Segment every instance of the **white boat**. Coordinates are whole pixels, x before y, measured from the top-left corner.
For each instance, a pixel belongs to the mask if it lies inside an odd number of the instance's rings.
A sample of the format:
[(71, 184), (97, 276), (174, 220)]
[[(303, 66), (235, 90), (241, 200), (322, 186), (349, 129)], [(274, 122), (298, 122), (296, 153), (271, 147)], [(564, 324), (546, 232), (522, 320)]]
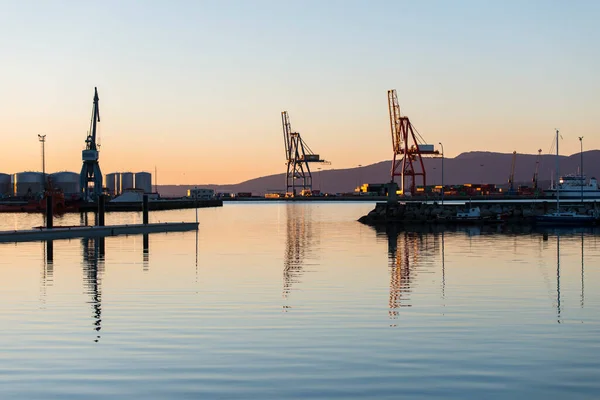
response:
[(581, 175), (566, 175), (560, 177), (557, 185), (552, 185), (552, 187), (545, 192), (553, 197), (557, 197), (557, 188), (559, 192), (558, 194), (562, 199), (587, 198), (600, 198), (600, 190), (596, 178), (591, 178), (586, 184), (586, 177)]
[[(566, 225), (592, 225), (597, 223), (597, 215), (578, 214), (574, 212), (561, 212), (560, 207), (560, 197), (564, 195), (562, 187), (566, 182), (570, 182), (566, 186), (576, 183), (579, 190), (579, 196), (581, 196), (582, 185), (584, 184), (585, 178), (579, 175), (576, 179), (569, 179), (565, 180), (564, 177), (557, 179), (558, 186), (555, 191), (556, 203), (556, 211), (535, 217), (535, 222), (539, 224)], [(559, 131), (556, 129), (556, 174), (558, 177), (559, 171)]]
[(481, 215), (479, 207), (472, 207), (467, 211), (458, 211), (455, 217), (455, 220), (479, 220), (481, 217)]

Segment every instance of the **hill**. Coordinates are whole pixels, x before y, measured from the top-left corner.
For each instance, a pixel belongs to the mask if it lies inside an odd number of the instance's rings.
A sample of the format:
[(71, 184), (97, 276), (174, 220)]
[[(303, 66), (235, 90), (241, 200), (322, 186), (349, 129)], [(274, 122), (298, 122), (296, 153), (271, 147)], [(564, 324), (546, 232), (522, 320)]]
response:
[[(507, 184), (512, 160), (512, 153), (502, 153), (475, 151), (463, 153), (454, 158), (444, 158), (444, 184), (480, 183)], [(313, 188), (330, 193), (351, 192), (360, 183), (382, 183), (390, 180), (391, 161), (384, 161), (363, 167), (344, 169), (332, 169), (313, 172)], [(192, 187), (212, 188), (217, 192), (251, 192), (257, 195), (275, 191), (285, 191), (285, 173), (256, 178), (232, 185), (199, 184), (195, 185), (159, 185), (159, 192), (164, 196), (182, 196)], [(515, 183), (530, 185), (533, 177), (537, 154), (517, 154), (515, 166)], [(555, 170), (556, 157), (552, 155), (542, 155), (540, 160), (539, 175), (540, 187), (547, 187)], [(600, 149), (583, 152), (584, 162), (584, 173), (589, 177), (600, 177)], [(442, 180), (442, 158), (426, 158), (424, 162), (428, 177), (427, 184), (441, 185)], [(580, 152), (569, 156), (560, 156), (560, 170), (562, 174), (578, 173), (580, 163)]]

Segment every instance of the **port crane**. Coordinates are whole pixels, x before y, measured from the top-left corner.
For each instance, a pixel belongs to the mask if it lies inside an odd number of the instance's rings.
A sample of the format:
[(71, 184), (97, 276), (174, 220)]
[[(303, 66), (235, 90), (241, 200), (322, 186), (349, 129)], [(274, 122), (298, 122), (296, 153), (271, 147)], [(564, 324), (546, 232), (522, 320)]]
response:
[(421, 175), (424, 188), (426, 185), (426, 172), (423, 161), (423, 155), (439, 155), (439, 151), (434, 149), (433, 145), (425, 144), (423, 139), (413, 126), (407, 116), (401, 116), (396, 90), (388, 90), (388, 105), (393, 148), (393, 156), (391, 172), (391, 181), (394, 182), (395, 176), (401, 176), (401, 192), (404, 196), (406, 187), (405, 182), (406, 176), (412, 178), (410, 188), (411, 194), (416, 194), (416, 177)]
[(514, 176), (515, 172), (516, 156), (517, 152), (513, 151), (511, 167), (508, 183), (509, 184), (508, 191), (509, 194), (513, 194), (515, 193), (514, 186)]
[(320, 158), (319, 154), (315, 154), (301, 137), (300, 133), (292, 131), (289, 116), (287, 110), (281, 113), (287, 169), (286, 178), (286, 196), (296, 197), (297, 193), (297, 188), (301, 188), (301, 195), (312, 195), (312, 174), (310, 170), (310, 163), (316, 163), (330, 164), (330, 162)]
[(536, 158), (535, 168), (533, 177), (532, 182), (533, 189), (536, 190), (538, 189), (538, 176), (540, 160), (541, 157), (542, 149), (538, 149), (538, 154)]
[(102, 175), (99, 165), (99, 151), (96, 139), (97, 122), (100, 122), (99, 105), (99, 99), (96, 87), (93, 100), (92, 115), (90, 126), (90, 130), (85, 141), (86, 146), (82, 153), (83, 166), (80, 175), (80, 185), (84, 201), (96, 200), (103, 192), (102, 184), (103, 180)]

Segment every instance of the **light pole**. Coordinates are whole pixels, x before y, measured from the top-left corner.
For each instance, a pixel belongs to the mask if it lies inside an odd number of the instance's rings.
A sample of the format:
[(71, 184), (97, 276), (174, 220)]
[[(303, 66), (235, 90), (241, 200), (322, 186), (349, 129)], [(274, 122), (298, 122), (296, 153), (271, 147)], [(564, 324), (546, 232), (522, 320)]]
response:
[(442, 176), (441, 180), (442, 180), (441, 186), (442, 186), (441, 192), (441, 196), (442, 206), (444, 203), (444, 194), (445, 190), (444, 183), (444, 150), (443, 145), (440, 141), (439, 144), (441, 146), (442, 152)]
[(582, 145), (583, 136), (581, 136), (580, 138), (579, 136), (580, 144), (580, 165), (581, 185), (581, 202), (583, 202), (583, 185), (585, 184), (585, 180), (583, 170), (583, 143)]
[(46, 185), (45, 166), (45, 141), (46, 135), (42, 135), (38, 134), (38, 139), (42, 144), (42, 178), (43, 176), (42, 186), (44, 190), (46, 189)]
[(319, 179), (319, 194), (321, 194), (321, 184), (322, 176), (321, 169), (323, 169), (319, 167), (318, 169), (317, 167)]
[(360, 168), (363, 166), (359, 164), (358, 167), (358, 184), (357, 186), (359, 195), (361, 192), (361, 173)]

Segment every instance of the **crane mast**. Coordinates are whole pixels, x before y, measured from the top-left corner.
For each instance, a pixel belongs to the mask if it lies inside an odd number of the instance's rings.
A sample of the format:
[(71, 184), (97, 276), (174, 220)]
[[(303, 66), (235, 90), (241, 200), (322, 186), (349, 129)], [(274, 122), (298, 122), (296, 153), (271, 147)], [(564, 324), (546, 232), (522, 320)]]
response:
[(533, 189), (536, 190), (538, 189), (538, 177), (539, 167), (542, 150), (540, 148), (538, 151), (538, 154), (536, 158), (535, 168), (533, 177), (532, 181), (533, 185)]
[(102, 193), (102, 174), (99, 165), (99, 155), (98, 146), (96, 142), (97, 123), (100, 122), (99, 105), (99, 99), (96, 87), (93, 100), (92, 115), (89, 131), (85, 141), (86, 145), (82, 153), (83, 166), (80, 175), (80, 185), (84, 201), (96, 200)]
[(408, 117), (401, 116), (400, 109), (395, 88), (394, 90), (388, 90), (388, 106), (393, 148), (393, 156), (391, 172), (391, 181), (393, 182), (396, 176), (401, 176), (401, 193), (406, 195), (406, 189), (405, 180), (407, 176), (411, 178), (410, 193), (416, 194), (416, 177), (421, 175), (424, 188), (426, 185), (426, 172), (422, 155), (439, 155), (439, 151), (433, 149), (433, 145), (429, 145), (425, 144), (421, 141), (417, 140), (418, 132), (415, 135), (415, 130)]
[(301, 188), (300, 195), (312, 195), (312, 175), (309, 164), (315, 162), (330, 164), (329, 162), (322, 159), (318, 154), (314, 154), (301, 137), (300, 133), (292, 131), (289, 116), (287, 111), (283, 111), (281, 114), (282, 121), (287, 170), (286, 175), (286, 196), (296, 197), (297, 193), (297, 188)]

